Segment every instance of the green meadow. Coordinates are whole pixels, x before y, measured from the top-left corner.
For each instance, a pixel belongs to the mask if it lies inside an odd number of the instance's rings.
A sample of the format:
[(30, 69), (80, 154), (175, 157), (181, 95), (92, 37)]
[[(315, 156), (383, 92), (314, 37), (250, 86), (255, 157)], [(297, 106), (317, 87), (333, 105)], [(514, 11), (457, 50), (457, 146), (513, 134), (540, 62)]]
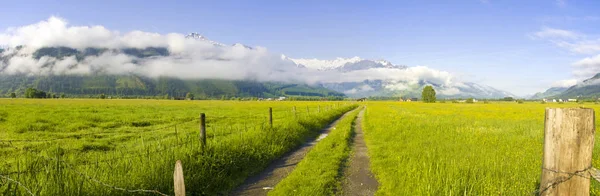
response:
[[(173, 193), (173, 168), (176, 160), (182, 160), (187, 192), (193, 195), (206, 195), (225, 194), (243, 182), (246, 177), (258, 173), (272, 161), (300, 145), (306, 138), (315, 137), (322, 128), (356, 106), (343, 102), (306, 102), (206, 101), (130, 100), (82, 100), (0, 99), (0, 151), (2, 155), (0, 173), (4, 178), (0, 181), (0, 192), (4, 195), (55, 195), (117, 195)], [(207, 146), (202, 150), (199, 140), (199, 113), (206, 114)], [(273, 109), (273, 127), (268, 125), (269, 108)]]

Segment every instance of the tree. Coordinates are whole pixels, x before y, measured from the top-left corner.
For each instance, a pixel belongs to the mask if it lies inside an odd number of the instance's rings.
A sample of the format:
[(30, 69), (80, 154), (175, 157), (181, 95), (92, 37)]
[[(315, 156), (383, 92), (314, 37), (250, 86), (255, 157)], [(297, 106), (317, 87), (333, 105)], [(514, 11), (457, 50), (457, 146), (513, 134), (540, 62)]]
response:
[(193, 100), (194, 99), (194, 95), (192, 93), (188, 92), (186, 95), (186, 99), (189, 100)]
[(436, 93), (432, 86), (425, 86), (422, 92), (422, 98), (423, 102), (428, 103), (435, 103), (436, 101)]
[(100, 97), (100, 99), (105, 99), (106, 98), (105, 94), (101, 94)]
[(64, 99), (66, 96), (64, 93), (61, 93), (60, 98)]
[(512, 97), (505, 97), (501, 100), (506, 101), (514, 101), (514, 98)]
[(38, 90), (34, 88), (28, 88), (27, 90), (26, 88), (25, 97), (28, 98), (46, 98), (47, 96), (46, 92)]
[(468, 100), (467, 98), (465, 102), (468, 103), (474, 103), (474, 99), (472, 98), (468, 98)]
[(9, 94), (10, 98), (16, 98), (16, 93), (12, 92), (11, 94), (10, 92), (10, 96)]

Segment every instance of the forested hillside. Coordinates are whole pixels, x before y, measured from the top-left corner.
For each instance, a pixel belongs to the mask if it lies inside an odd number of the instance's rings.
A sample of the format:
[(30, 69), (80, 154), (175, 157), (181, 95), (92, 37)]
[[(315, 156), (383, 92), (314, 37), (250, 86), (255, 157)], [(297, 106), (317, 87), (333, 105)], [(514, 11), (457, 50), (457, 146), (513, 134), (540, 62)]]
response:
[(65, 94), (70, 97), (94, 97), (102, 94), (115, 97), (158, 97), (163, 98), (170, 97), (181, 98), (185, 97), (187, 93), (192, 93), (196, 99), (229, 99), (235, 97), (249, 97), (266, 98), (282, 96), (300, 96), (337, 98), (345, 96), (344, 94), (329, 90), (319, 86), (312, 86), (300, 84), (289, 84), (274, 82), (240, 81), (212, 79), (186, 80), (168, 77), (151, 78), (135, 75), (55, 75), (41, 76), (19, 75), (0, 75), (0, 95), (5, 96), (13, 92), (19, 97), (23, 96), (27, 88), (33, 88), (48, 92), (48, 93)]

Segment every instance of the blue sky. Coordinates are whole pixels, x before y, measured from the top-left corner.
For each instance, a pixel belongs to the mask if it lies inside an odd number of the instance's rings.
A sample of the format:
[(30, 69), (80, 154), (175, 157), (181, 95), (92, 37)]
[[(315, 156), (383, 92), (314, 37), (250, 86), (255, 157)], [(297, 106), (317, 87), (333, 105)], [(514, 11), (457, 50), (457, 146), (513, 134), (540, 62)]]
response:
[[(180, 33), (198, 32), (213, 40), (229, 44), (238, 43), (254, 46), (263, 46), (276, 53), (281, 53), (294, 58), (311, 58), (328, 59), (357, 56), (370, 59), (385, 59), (397, 64), (412, 66), (425, 66), (453, 73), (460, 79), (485, 84), (520, 95), (532, 94), (546, 89), (557, 81), (569, 79), (581, 80), (588, 75), (575, 75), (573, 63), (600, 53), (596, 50), (585, 52), (575, 52), (563, 43), (586, 43), (600, 40), (600, 1), (568, 0), (523, 1), (477, 0), (453, 1), (227, 1), (180, 1), (176, 2), (154, 1), (23, 1), (4, 2), (0, 8), (0, 29), (33, 24), (52, 16), (65, 18), (73, 25), (102, 25), (109, 29), (125, 32), (136, 30), (163, 33), (175, 32)], [(576, 41), (565, 35), (541, 34), (545, 30), (563, 30), (577, 35)]]

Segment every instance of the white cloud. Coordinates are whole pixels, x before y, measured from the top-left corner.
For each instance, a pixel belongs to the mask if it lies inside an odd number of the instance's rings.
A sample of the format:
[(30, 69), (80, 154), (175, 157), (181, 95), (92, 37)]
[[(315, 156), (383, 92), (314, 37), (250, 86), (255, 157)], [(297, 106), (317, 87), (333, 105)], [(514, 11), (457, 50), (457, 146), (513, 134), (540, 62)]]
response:
[[(247, 48), (241, 45), (227, 46), (215, 46), (211, 41), (191, 39), (186, 39), (183, 34), (174, 33), (166, 34), (138, 31), (123, 33), (108, 29), (102, 26), (71, 26), (66, 20), (56, 17), (50, 17), (49, 19), (35, 24), (19, 27), (11, 28), (0, 34), (0, 45), (11, 48), (0, 55), (4, 58), (9, 60), (5, 63), (0, 60), (0, 73), (11, 74), (21, 73), (36, 74), (87, 74), (97, 72), (102, 72), (112, 74), (126, 74), (130, 73), (141, 74), (151, 77), (168, 76), (190, 79), (212, 78), (229, 79), (253, 79), (261, 81), (285, 81), (313, 83), (322, 82), (362, 82), (366, 80), (381, 80), (392, 81), (386, 88), (400, 90), (423, 81), (448, 88), (461, 85), (451, 73), (422, 66), (403, 68), (375, 68), (345, 72), (341, 72), (333, 70), (325, 71), (320, 71), (298, 67), (293, 61), (279, 54), (275, 54), (262, 47)], [(36, 60), (31, 56), (38, 48), (61, 46), (76, 48), (81, 50), (87, 48), (105, 48), (110, 50), (98, 56), (88, 56), (81, 60), (71, 56), (60, 59), (46, 56)], [(131, 47), (136, 48), (159, 47), (166, 47), (171, 55), (146, 58), (139, 58), (121, 53), (111, 51)], [(347, 59), (337, 59), (329, 61), (327, 65), (334, 67), (350, 62), (361, 61), (359, 57)], [(362, 86), (354, 92), (362, 92), (375, 90), (368, 86)], [(311, 65), (321, 60), (310, 59), (298, 63)], [(14, 48), (18, 46), (25, 46), (19, 50)]]
[(375, 89), (368, 85), (362, 85), (362, 86), (355, 88), (354, 88), (350, 90), (344, 91), (345, 94), (354, 94), (367, 92), (374, 91)]
[(598, 40), (585, 40), (576, 42), (560, 41), (552, 41), (558, 46), (564, 48), (572, 52), (580, 54), (593, 54), (597, 52), (600, 52), (600, 39)]
[(566, 49), (574, 53), (581, 54), (594, 54), (600, 51), (600, 38), (597, 38), (573, 31), (568, 30), (545, 27), (544, 26), (541, 30), (532, 34), (532, 38), (547, 40), (559, 47)]
[(578, 33), (572, 31), (560, 29), (551, 28), (547, 27), (543, 27), (541, 30), (533, 34), (535, 37), (540, 38), (546, 39), (550, 38), (569, 39), (576, 39), (581, 37), (582, 36)]
[(573, 86), (577, 84), (577, 79), (568, 79), (566, 80), (560, 80), (555, 82), (550, 86), (553, 87), (569, 87)]
[(448, 89), (443, 89), (439, 90), (439, 94), (444, 95), (450, 96), (459, 94), (460, 92), (461, 91), (457, 88), (446, 88)]
[(573, 67), (575, 67), (575, 70), (573, 71), (574, 75), (578, 77), (585, 78), (592, 76), (598, 73), (600, 73), (600, 54), (595, 56), (585, 58), (574, 63), (573, 62)]

